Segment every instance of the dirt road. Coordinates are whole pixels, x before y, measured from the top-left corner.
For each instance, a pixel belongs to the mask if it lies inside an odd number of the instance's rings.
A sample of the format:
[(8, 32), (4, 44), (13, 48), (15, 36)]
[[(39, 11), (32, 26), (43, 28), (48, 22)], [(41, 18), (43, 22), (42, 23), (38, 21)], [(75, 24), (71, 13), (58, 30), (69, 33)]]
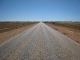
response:
[(0, 46), (0, 60), (80, 60), (80, 45), (75, 42), (69, 38), (65, 36), (57, 31), (51, 28), (43, 23), (39, 23), (29, 29), (19, 34), (8, 41), (1, 45)]

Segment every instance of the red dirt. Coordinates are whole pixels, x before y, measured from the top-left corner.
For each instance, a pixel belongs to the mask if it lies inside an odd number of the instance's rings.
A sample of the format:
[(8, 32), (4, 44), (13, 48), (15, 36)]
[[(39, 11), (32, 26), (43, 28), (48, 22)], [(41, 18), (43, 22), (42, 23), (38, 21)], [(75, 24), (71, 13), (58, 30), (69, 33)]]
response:
[(32, 24), (30, 25), (16, 29), (11, 30), (3, 33), (0, 33), (0, 44), (4, 43), (5, 42), (16, 35), (29, 28), (35, 25), (36, 24)]
[(72, 28), (61, 26), (52, 24), (48, 23), (50, 24), (46, 23), (47, 25), (51, 27), (65, 35), (69, 37), (78, 43), (80, 43), (80, 30), (79, 30), (75, 31), (77, 30)]

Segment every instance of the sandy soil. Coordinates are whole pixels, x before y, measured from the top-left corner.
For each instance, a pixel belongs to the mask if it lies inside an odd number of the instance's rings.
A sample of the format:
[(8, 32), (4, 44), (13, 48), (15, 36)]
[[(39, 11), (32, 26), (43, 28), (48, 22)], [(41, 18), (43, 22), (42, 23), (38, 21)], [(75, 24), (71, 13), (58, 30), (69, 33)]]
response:
[(46, 25), (50, 26), (56, 30), (69, 37), (75, 41), (80, 44), (80, 30), (76, 31), (77, 30), (70, 28), (61, 26), (51, 25), (53, 24), (48, 24)]
[(20, 28), (9, 31), (8, 32), (0, 33), (0, 45), (8, 40), (16, 35), (29, 28), (35, 25), (36, 24), (32, 24), (30, 25), (29, 25), (25, 27)]

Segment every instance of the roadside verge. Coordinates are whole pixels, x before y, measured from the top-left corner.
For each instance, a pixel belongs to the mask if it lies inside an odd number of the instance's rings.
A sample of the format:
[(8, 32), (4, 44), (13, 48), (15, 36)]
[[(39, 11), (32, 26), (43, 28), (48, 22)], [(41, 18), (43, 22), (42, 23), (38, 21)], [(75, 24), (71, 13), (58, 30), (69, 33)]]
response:
[(62, 26), (51, 24), (53, 23), (44, 23), (46, 24), (54, 29), (67, 36), (76, 42), (80, 44), (80, 31), (78, 30), (77, 32), (76, 29), (71, 28)]
[(22, 32), (26, 30), (27, 29), (28, 29), (38, 23), (34, 23), (34, 24), (27, 25), (27, 26), (16, 29), (11, 30), (3, 33), (0, 33), (0, 45), (5, 42), (9, 40), (9, 39)]

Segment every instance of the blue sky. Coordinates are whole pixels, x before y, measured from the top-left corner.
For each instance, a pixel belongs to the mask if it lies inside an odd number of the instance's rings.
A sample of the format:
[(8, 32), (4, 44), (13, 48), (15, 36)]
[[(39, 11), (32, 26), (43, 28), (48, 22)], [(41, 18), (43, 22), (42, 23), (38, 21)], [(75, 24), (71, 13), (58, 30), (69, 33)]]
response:
[(80, 0), (0, 0), (0, 21), (80, 21)]

